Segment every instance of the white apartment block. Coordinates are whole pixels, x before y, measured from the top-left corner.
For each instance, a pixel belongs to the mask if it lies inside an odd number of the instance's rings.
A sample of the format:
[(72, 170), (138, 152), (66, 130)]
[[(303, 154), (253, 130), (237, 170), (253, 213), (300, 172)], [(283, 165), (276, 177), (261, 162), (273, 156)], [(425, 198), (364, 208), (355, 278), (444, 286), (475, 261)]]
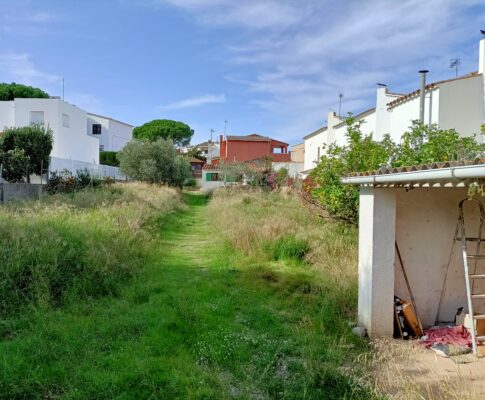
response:
[(97, 138), (99, 141), (99, 151), (114, 151), (116, 152), (122, 149), (126, 144), (132, 140), (133, 126), (129, 124), (116, 120), (112, 118), (92, 113), (87, 113), (87, 132), (90, 137)]
[(87, 124), (87, 112), (62, 100), (53, 98), (49, 99), (20, 98), (12, 101), (0, 101), (0, 131), (7, 127), (19, 127), (28, 126), (35, 123), (39, 123), (53, 130), (53, 149), (50, 157), (67, 159), (91, 163), (99, 163), (99, 140), (86, 134)]
[[(132, 137), (133, 126), (111, 118), (89, 113), (80, 108), (57, 98), (44, 99), (30, 98), (19, 98), (11, 101), (0, 101), (0, 133), (4, 128), (28, 126), (32, 124), (42, 124), (52, 130), (53, 136), (53, 148), (51, 155), (50, 171), (67, 169), (74, 173), (78, 169), (88, 168), (94, 172), (99, 172), (99, 150), (118, 151), (128, 143)], [(113, 171), (105, 172), (101, 175), (118, 176), (117, 168), (110, 167)]]

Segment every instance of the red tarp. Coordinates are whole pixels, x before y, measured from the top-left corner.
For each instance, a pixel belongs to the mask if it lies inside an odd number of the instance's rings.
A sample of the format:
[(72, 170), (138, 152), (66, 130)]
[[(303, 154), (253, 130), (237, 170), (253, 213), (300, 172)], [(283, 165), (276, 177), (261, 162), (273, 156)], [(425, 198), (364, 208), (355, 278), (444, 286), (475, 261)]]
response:
[(467, 329), (462, 325), (457, 326), (433, 327), (425, 331), (426, 339), (419, 341), (426, 347), (430, 347), (436, 343), (440, 343), (471, 347), (472, 343), (471, 336)]

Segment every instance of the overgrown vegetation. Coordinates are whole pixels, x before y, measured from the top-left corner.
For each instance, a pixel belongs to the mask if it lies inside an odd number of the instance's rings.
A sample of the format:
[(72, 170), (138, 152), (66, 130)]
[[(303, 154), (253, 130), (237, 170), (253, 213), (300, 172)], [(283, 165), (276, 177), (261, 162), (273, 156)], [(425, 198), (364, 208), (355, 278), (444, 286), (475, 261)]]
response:
[(5, 180), (15, 183), (30, 179), (31, 174), (41, 175), (46, 171), (49, 163), (49, 158), (53, 145), (53, 141), (52, 130), (41, 125), (32, 125), (25, 127), (5, 128), (0, 138), (0, 163), (3, 167), (2, 176)]
[(0, 270), (0, 322), (0, 338), (9, 333), (8, 321), (14, 314), (27, 309), (47, 309), (69, 302), (118, 293), (122, 284), (139, 272), (149, 249), (150, 229), (163, 215), (171, 212), (178, 206), (179, 198), (175, 190), (139, 184), (114, 185), (96, 190), (87, 190), (70, 195), (45, 196), (38, 202), (12, 203), (0, 208), (0, 258), (2, 266)]
[(121, 171), (130, 177), (137, 180), (153, 183), (159, 183), (182, 187), (186, 180), (191, 177), (191, 169), (190, 165), (184, 157), (178, 155), (172, 141), (164, 139), (159, 139), (153, 142), (151, 141), (131, 141), (118, 153), (118, 157)]
[(16, 98), (49, 98), (49, 95), (41, 89), (12, 82), (13, 83), (0, 83), (0, 101), (10, 101)]
[(91, 176), (90, 171), (86, 169), (77, 170), (75, 176), (69, 170), (55, 171), (51, 173), (47, 185), (46, 190), (49, 194), (70, 193), (89, 187), (94, 188), (101, 186), (102, 183), (110, 184), (115, 182), (111, 178), (107, 177), (103, 179)]
[(362, 134), (361, 127), (362, 122), (349, 115), (347, 119), (346, 146), (330, 145), (325, 155), (321, 157), (319, 164), (313, 169), (310, 175), (310, 181), (306, 186), (311, 195), (324, 206), (332, 216), (357, 224), (358, 214), (358, 188), (350, 185), (342, 185), (339, 179), (343, 176), (355, 172), (374, 171), (384, 166), (389, 167), (410, 166), (435, 162), (466, 160), (474, 159), (482, 153), (485, 148), (483, 144), (478, 143), (475, 137), (461, 137), (454, 129), (442, 130), (435, 125), (427, 125), (414, 121), (408, 131), (404, 133), (399, 144), (394, 143), (387, 134), (382, 141), (374, 141), (371, 135), (366, 136)]
[[(374, 399), (375, 394), (351, 361), (367, 348), (363, 342), (349, 333), (354, 320), (356, 301), (356, 229), (347, 225), (324, 223), (303, 207), (292, 193), (233, 190), (216, 192), (208, 207), (206, 196), (184, 194), (188, 210), (165, 217), (178, 203), (176, 191), (154, 185), (115, 185), (108, 188), (47, 197), (41, 203), (13, 205), (3, 211), (1, 258), (9, 264), (2, 278), (4, 303), (9, 311), (0, 324), (0, 399), (156, 399)], [(5, 298), (13, 291), (13, 299)]]
[(119, 165), (119, 161), (117, 157), (117, 152), (111, 151), (100, 151), (100, 164), (104, 165), (108, 165), (118, 167)]

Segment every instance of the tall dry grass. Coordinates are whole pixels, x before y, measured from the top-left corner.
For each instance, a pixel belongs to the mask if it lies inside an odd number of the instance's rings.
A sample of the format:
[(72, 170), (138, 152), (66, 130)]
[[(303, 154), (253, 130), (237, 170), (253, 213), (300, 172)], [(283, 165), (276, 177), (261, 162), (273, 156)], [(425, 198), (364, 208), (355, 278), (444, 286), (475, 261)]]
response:
[(483, 398), (481, 394), (483, 389), (479, 387), (482, 381), (483, 366), (477, 366), (476, 361), (470, 354), (463, 356), (469, 364), (455, 364), (449, 359), (444, 359), (425, 349), (412, 341), (406, 342), (391, 339), (381, 338), (372, 341), (372, 352), (362, 356), (360, 360), (361, 364), (368, 368), (368, 380), (371, 381), (376, 392), (384, 394), (388, 398), (395, 400), (431, 400), (438, 399), (461, 400), (477, 400)]
[(0, 316), (7, 317), (27, 307), (46, 308), (71, 300), (117, 293), (121, 283), (134, 275), (141, 269), (152, 239), (151, 231), (157, 228), (158, 220), (182, 205), (178, 191), (168, 188), (137, 183), (113, 185), (101, 188), (84, 190), (73, 194), (46, 196), (39, 201), (14, 202), (0, 208)]
[(233, 248), (249, 256), (255, 256), (268, 259), (274, 256), (274, 250), (279, 242), (288, 242), (290, 246), (301, 246), (304, 251), (303, 260), (312, 268), (325, 272), (326, 276), (336, 281), (341, 285), (354, 285), (357, 281), (357, 231), (355, 227), (340, 223), (326, 221), (305, 207), (297, 194), (291, 191), (275, 192), (266, 192), (259, 190), (234, 188), (216, 191), (209, 206), (209, 211), (212, 219), (222, 235)]

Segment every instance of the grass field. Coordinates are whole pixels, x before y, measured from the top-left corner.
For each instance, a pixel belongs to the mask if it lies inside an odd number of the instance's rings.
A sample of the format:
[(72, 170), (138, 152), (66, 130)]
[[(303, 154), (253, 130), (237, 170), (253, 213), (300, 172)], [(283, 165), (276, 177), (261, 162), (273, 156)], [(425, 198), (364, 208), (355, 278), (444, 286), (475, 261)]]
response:
[[(288, 194), (232, 191), (216, 194), (212, 200), (194, 193), (181, 196), (172, 190), (149, 187), (116, 186), (110, 189), (49, 198), (40, 203), (15, 205), (0, 212), (2, 231), (0, 238), (3, 274), (10, 283), (3, 284), (0, 300), (3, 304), (0, 329), (0, 399), (371, 399), (375, 397), (367, 382), (353, 366), (355, 357), (368, 350), (365, 344), (350, 334), (355, 312), (356, 294), (355, 261), (356, 236), (354, 228), (319, 221), (303, 208), (295, 196)], [(32, 285), (24, 285), (15, 271), (30, 268)], [(22, 254), (28, 244), (35, 246), (35, 250)], [(5, 237), (9, 225), (16, 235)], [(64, 247), (55, 247), (59, 236), (64, 242)], [(15, 289), (15, 301), (7, 296)], [(75, 265), (75, 273), (64, 271)], [(10, 226), (6, 218), (15, 219)]]

